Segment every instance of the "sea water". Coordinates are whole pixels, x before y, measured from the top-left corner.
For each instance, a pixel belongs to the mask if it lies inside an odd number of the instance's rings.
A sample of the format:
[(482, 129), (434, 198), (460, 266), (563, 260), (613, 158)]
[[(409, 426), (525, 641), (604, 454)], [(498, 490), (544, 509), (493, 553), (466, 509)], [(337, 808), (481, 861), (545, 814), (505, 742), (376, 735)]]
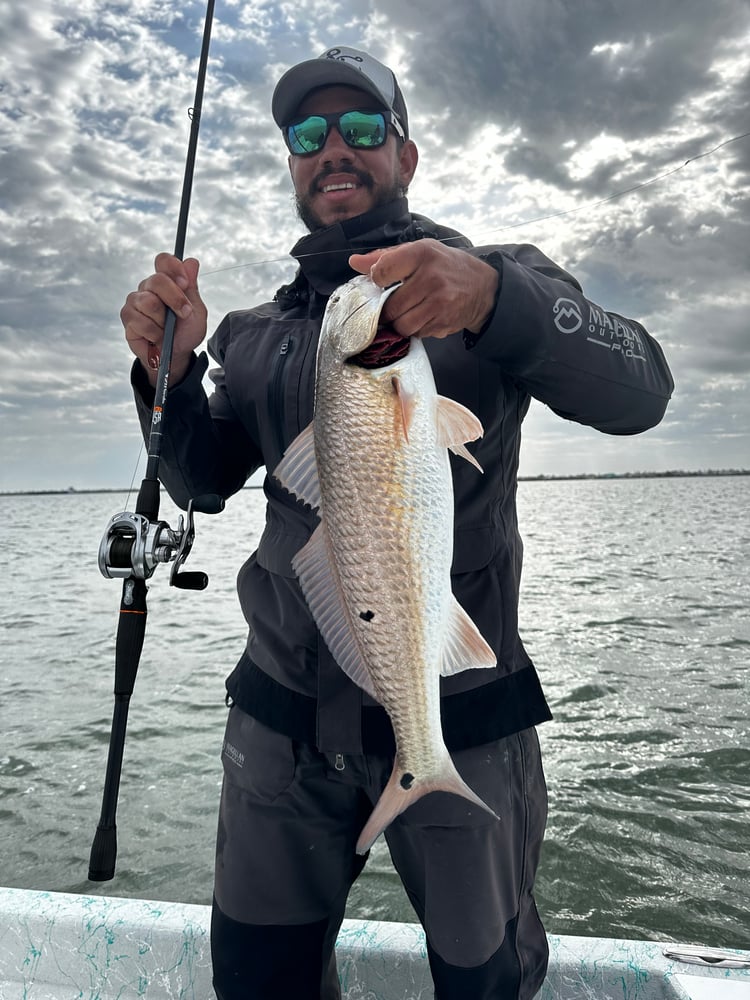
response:
[[(537, 886), (538, 906), (548, 931), (750, 947), (750, 517), (750, 476), (521, 482), (517, 496), (525, 549), (520, 625), (523, 639), (539, 670), (555, 719), (539, 728), (550, 796), (550, 815)], [(219, 756), (226, 713), (223, 682), (244, 647), (245, 631), (235, 592), (236, 571), (258, 541), (265, 510), (262, 490), (246, 489), (217, 517), (198, 515), (196, 540), (187, 568), (209, 573), (209, 588), (197, 594), (168, 587), (169, 568), (159, 567), (150, 582), (146, 639), (130, 711), (118, 811), (118, 871), (110, 883), (87, 882), (88, 856), (100, 809), (112, 708), (113, 648), (122, 585), (100, 576), (96, 551), (110, 515), (134, 507), (134, 498), (115, 493), (0, 496), (2, 592), (0, 603), (0, 885), (205, 903), (211, 898), (213, 847), (221, 771)], [(415, 920), (381, 838), (350, 898), (348, 917)], [(161, 516), (175, 526), (178, 512), (164, 497)]]

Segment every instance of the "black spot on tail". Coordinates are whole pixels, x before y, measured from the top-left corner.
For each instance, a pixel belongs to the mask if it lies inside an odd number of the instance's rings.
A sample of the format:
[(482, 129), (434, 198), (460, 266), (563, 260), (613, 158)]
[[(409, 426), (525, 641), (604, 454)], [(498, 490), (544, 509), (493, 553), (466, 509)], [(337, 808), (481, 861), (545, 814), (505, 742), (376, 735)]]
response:
[(363, 620), (367, 622), (371, 622), (375, 616), (373, 611), (367, 610), (368, 611), (363, 611), (359, 613), (359, 617)]
[(400, 782), (401, 787), (406, 790), (410, 789), (415, 779), (413, 775), (407, 772), (401, 777)]

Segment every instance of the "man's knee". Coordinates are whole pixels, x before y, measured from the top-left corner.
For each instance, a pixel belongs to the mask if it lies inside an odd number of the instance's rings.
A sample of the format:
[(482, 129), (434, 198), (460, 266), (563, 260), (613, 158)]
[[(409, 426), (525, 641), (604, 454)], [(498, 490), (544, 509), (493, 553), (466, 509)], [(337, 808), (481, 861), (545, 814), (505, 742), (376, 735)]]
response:
[(340, 995), (333, 951), (328, 942), (328, 920), (300, 925), (257, 925), (238, 922), (224, 915), (214, 900), (211, 923), (211, 945), (214, 985), (218, 1000), (279, 1000), (284, 997), (293, 997), (297, 1000), (338, 1000)]
[(540, 923), (536, 935), (527, 930), (523, 944), (518, 941), (518, 921), (515, 917), (507, 926), (504, 941), (483, 965), (471, 967), (454, 965), (444, 960), (428, 942), (427, 949), (435, 990), (435, 1000), (465, 1000), (468, 996), (473, 1000), (530, 1000), (541, 987), (546, 974), (548, 958), (548, 947), (546, 937)]

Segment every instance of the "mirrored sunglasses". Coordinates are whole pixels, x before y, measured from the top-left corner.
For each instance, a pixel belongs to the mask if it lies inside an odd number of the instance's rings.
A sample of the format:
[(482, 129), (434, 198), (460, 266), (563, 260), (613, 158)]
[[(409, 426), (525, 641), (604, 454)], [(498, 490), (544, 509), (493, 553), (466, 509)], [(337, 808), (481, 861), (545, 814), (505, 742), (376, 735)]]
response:
[(283, 134), (287, 147), (293, 155), (303, 156), (316, 153), (323, 149), (333, 126), (335, 126), (346, 144), (353, 149), (372, 149), (380, 147), (386, 142), (388, 125), (392, 125), (401, 139), (405, 138), (404, 132), (395, 115), (389, 112), (351, 110), (343, 113), (311, 115), (284, 127)]

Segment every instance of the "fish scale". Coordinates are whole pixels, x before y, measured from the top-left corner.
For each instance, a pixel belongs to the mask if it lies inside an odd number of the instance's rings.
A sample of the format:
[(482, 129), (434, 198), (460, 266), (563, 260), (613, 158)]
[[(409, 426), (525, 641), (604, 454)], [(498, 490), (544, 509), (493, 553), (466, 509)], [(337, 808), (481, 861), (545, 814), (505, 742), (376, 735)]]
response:
[(290, 446), (273, 475), (296, 496), (318, 510), (321, 524), (291, 563), (319, 630), (340, 667), (385, 708), (393, 726), (396, 748), (393, 773), (359, 839), (356, 849), (362, 854), (393, 818), (422, 796), (436, 790), (450, 791), (495, 814), (461, 779), (444, 744), (440, 718), (440, 676), (496, 664), (495, 655), (452, 594), (450, 578), (453, 530), (453, 493), (448, 448), (477, 465), (464, 444), (482, 434), (481, 423), (461, 405), (438, 396), (424, 344), (412, 338), (405, 356), (380, 368), (364, 368), (351, 361), (376, 339), (381, 308), (393, 289), (382, 290), (364, 275), (339, 288), (330, 298), (322, 326), (316, 362), (316, 383), (313, 422)]

